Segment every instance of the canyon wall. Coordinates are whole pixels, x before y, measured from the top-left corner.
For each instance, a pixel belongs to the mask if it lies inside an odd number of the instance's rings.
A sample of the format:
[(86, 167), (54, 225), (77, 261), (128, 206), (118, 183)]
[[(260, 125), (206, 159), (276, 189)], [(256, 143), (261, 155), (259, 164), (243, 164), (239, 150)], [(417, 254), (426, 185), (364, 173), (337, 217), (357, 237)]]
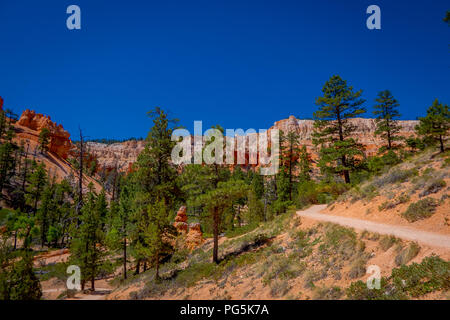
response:
[[(136, 160), (138, 155), (145, 148), (145, 141), (137, 141), (131, 140), (119, 143), (108, 144), (89, 142), (88, 147), (89, 152), (95, 156), (98, 160), (100, 167), (115, 167), (116, 162), (120, 171), (127, 171)], [(279, 129), (286, 133), (294, 131), (299, 135), (300, 145), (305, 145), (314, 158), (317, 153), (312, 141), (312, 134), (314, 127), (314, 121), (310, 120), (298, 119), (291, 115), (289, 118), (278, 121), (268, 130)], [(374, 155), (384, 142), (380, 137), (375, 137), (374, 134), (376, 127), (375, 119), (360, 118), (350, 119), (351, 123), (356, 126), (355, 137), (365, 146), (367, 155)], [(398, 122), (401, 128), (399, 135), (406, 137), (410, 137), (415, 135), (414, 129), (418, 122), (414, 120), (403, 120)], [(248, 160), (248, 153), (245, 158)]]

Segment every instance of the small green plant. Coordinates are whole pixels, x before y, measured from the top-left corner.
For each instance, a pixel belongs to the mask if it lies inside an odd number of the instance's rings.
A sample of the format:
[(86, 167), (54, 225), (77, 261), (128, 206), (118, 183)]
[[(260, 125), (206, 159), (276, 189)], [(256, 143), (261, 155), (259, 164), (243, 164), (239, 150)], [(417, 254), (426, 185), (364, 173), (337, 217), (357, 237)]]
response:
[(399, 242), (399, 239), (394, 236), (390, 235), (386, 235), (381, 238), (379, 243), (380, 247), (383, 251), (386, 251), (394, 245), (394, 244)]
[(438, 204), (436, 200), (432, 198), (427, 198), (420, 200), (415, 203), (411, 203), (406, 211), (401, 215), (410, 222), (415, 222), (415, 221), (427, 218), (433, 215), (435, 211)]
[(423, 197), (428, 195), (431, 194), (439, 192), (441, 190), (446, 187), (446, 182), (442, 179), (434, 179), (427, 185), (425, 190), (422, 191), (419, 195), (419, 197)]
[(290, 285), (289, 285), (288, 281), (284, 280), (277, 280), (271, 285), (270, 290), (270, 294), (274, 297), (281, 297), (287, 294), (287, 293), (290, 289)]
[(397, 202), (397, 204), (401, 204), (406, 203), (410, 201), (410, 196), (406, 194), (402, 194), (398, 197)]
[(429, 293), (437, 291), (448, 291), (450, 288), (450, 262), (446, 261), (435, 255), (423, 259), (421, 263), (413, 263), (409, 266), (403, 265), (399, 268), (393, 269), (390, 277), (385, 277), (381, 278), (380, 289), (369, 289), (364, 281), (353, 282), (346, 291), (347, 297), (353, 300), (395, 300), (402, 299), (417, 298)]
[(405, 248), (401, 250), (395, 258), (395, 262), (398, 266), (403, 265), (407, 263), (415, 257), (417, 256), (420, 251), (420, 247), (416, 242), (412, 242), (410, 245)]
[(316, 287), (313, 292), (312, 297), (312, 299), (317, 300), (337, 300), (341, 298), (343, 294), (341, 288), (337, 286), (329, 287), (323, 286), (325, 287)]

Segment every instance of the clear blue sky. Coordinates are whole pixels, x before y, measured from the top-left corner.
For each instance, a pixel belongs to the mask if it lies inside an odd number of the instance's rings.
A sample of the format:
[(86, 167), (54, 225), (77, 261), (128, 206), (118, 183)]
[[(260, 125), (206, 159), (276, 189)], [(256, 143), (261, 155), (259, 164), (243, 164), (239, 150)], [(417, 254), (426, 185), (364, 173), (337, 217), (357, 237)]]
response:
[[(5, 106), (21, 113), (26, 107), (48, 114), (75, 136), (79, 124), (90, 138), (121, 138), (145, 136), (151, 123), (145, 113), (157, 104), (181, 120), (181, 124), (192, 130), (194, 120), (203, 120), (205, 128), (218, 123), (227, 128), (269, 128), (275, 121), (294, 115), (303, 118), (311, 117), (316, 108), (314, 102), (326, 80), (337, 73), (357, 89), (363, 89), (367, 109), (371, 111), (377, 92), (388, 88), (400, 102), (402, 119), (413, 119), (422, 115), (435, 98), (450, 104), (450, 28), (442, 20), (450, 6), (449, 1), (319, 0), (312, 1), (244, 0), (136, 1), (58, 0), (22, 1), (0, 0), (0, 94), (5, 100)], [(72, 4), (80, 5), (82, 15), (82, 30), (72, 32), (66, 28), (66, 7)], [(366, 28), (366, 7), (375, 3), (381, 7), (382, 29), (371, 31)]]

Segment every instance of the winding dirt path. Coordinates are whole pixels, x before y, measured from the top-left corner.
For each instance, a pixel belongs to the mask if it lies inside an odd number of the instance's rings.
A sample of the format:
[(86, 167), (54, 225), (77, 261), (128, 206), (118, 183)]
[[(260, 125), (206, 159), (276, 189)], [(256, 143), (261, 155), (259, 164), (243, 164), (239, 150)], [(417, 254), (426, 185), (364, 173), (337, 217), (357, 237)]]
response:
[(360, 230), (365, 230), (382, 234), (393, 235), (402, 239), (415, 241), (435, 247), (450, 249), (450, 236), (423, 231), (408, 227), (385, 224), (359, 219), (346, 217), (323, 214), (319, 212), (327, 207), (324, 205), (314, 205), (303, 211), (297, 211), (297, 215), (317, 220), (335, 223)]

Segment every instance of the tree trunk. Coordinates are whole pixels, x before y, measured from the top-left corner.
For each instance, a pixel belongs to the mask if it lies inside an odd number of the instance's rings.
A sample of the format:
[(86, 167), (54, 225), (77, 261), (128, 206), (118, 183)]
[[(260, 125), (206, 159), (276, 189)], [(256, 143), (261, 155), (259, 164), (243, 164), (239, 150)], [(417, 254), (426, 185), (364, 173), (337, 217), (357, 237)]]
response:
[(135, 269), (135, 273), (133, 274), (138, 275), (140, 272), (140, 261), (138, 258)]
[(158, 280), (160, 279), (159, 272), (159, 252), (157, 252), (156, 257), (156, 270), (155, 279)]
[(127, 264), (127, 258), (126, 247), (127, 243), (126, 241), (126, 237), (124, 237), (123, 252), (123, 257), (124, 261), (123, 264), (124, 272), (123, 270), (124, 274), (124, 279), (127, 279), (127, 268), (126, 270)]
[[(350, 182), (349, 172), (348, 170), (344, 170), (343, 172), (345, 181), (345, 183), (349, 184)], [(345, 156), (342, 156), (341, 160), (342, 162), (342, 164), (345, 168), (346, 166), (346, 160)]]
[(218, 246), (219, 220), (218, 209), (216, 208), (214, 209), (214, 213), (213, 220), (214, 218), (213, 227), (214, 240), (213, 251), (213, 262), (215, 263), (219, 263), (218, 258)]
[(439, 135), (440, 147), (440, 152), (443, 153), (444, 151), (444, 145), (442, 135)]
[(84, 149), (84, 145), (82, 132), (80, 127), (79, 132), (80, 130), (80, 159), (79, 163), (80, 169), (79, 167), (78, 186), (79, 190), (78, 191), (78, 202), (76, 207), (77, 219), (77, 225), (79, 226), (81, 222), (80, 220), (81, 212), (81, 208), (83, 204), (83, 192), (82, 188), (83, 172), (83, 165)]
[(94, 273), (91, 278), (91, 290), (94, 291), (95, 291), (95, 278)]
[(14, 252), (16, 250), (17, 246), (17, 230), (15, 230), (14, 237)]

